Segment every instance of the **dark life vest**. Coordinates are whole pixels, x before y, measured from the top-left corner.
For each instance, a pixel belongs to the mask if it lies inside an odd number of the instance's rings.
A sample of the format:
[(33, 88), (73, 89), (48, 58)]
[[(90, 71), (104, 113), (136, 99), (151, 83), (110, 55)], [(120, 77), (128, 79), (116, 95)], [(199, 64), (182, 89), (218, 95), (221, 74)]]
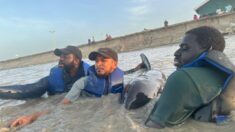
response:
[[(205, 52), (202, 54), (196, 59), (192, 62), (183, 66), (182, 68), (193, 67), (197, 67), (210, 66), (214, 67), (220, 71), (226, 74), (227, 76), (227, 77), (224, 83), (221, 91), (223, 91), (227, 86), (232, 78), (233, 78), (234, 74), (233, 70), (229, 67), (231, 66), (228, 66), (223, 62), (227, 61), (226, 63), (230, 62), (231, 63), (228, 59), (223, 53), (218, 51), (212, 50), (213, 51)], [(226, 59), (228, 60), (225, 60)]]
[[(124, 76), (124, 72), (118, 68), (117, 68), (107, 77), (98, 77), (94, 66), (93, 66), (88, 69), (88, 83), (84, 90), (85, 91), (98, 97), (100, 97), (104, 94), (112, 93), (116, 94), (117, 93), (121, 93), (123, 90), (123, 84)], [(106, 91), (107, 89), (107, 93)]]
[[(50, 74), (48, 78), (49, 85), (47, 90), (49, 95), (52, 95), (58, 93), (68, 92), (72, 85), (73, 84), (66, 84), (64, 78), (65, 80), (64, 75), (65, 73), (64, 69), (57, 66), (53, 67), (50, 71)], [(86, 63), (82, 61), (81, 60), (82, 64), (81, 62), (82, 67), (78, 67), (80, 68), (77, 73), (77, 79), (78, 79), (85, 76), (86, 74), (87, 76), (87, 71), (90, 66), (88, 66), (90, 65)], [(69, 88), (65, 85), (70, 85), (70, 88)]]
[(206, 52), (201, 55), (195, 60), (191, 63), (183, 66), (184, 68), (189, 67), (200, 67), (204, 66), (209, 65), (216, 68), (227, 75), (225, 81), (221, 90), (221, 94), (208, 104), (207, 104), (196, 111), (194, 115), (195, 119), (198, 119), (204, 121), (214, 121), (213, 116), (216, 115), (225, 115), (229, 114), (231, 110), (235, 110), (235, 80), (234, 76), (235, 70), (234, 64), (230, 61), (226, 55), (220, 51), (212, 50), (213, 51)]

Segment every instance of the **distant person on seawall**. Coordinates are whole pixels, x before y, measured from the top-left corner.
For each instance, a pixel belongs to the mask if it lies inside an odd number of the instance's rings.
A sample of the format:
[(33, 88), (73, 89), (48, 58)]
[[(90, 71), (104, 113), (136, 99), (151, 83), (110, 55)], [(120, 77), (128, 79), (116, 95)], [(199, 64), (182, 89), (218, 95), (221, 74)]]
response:
[(164, 22), (164, 27), (168, 27), (168, 21), (166, 19)]
[(105, 40), (107, 41), (112, 39), (112, 36), (108, 34), (106, 34), (106, 39)]
[(194, 13), (193, 20), (199, 20), (199, 17), (195, 14)]
[(95, 44), (96, 41), (95, 40), (94, 36), (92, 36), (92, 40), (91, 43), (94, 44)]

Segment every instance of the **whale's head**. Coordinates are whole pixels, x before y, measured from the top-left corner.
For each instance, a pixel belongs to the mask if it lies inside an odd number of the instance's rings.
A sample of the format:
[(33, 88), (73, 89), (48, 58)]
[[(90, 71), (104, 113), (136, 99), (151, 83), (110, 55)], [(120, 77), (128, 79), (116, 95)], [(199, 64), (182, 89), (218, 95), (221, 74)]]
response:
[(127, 85), (126, 88), (127, 90), (125, 95), (125, 99), (124, 104), (125, 102), (125, 108), (128, 109), (136, 109), (141, 107), (148, 103), (153, 97), (154, 95), (154, 90), (153, 90), (150, 88), (146, 86), (145, 82), (138, 80), (136, 81), (135, 81)]

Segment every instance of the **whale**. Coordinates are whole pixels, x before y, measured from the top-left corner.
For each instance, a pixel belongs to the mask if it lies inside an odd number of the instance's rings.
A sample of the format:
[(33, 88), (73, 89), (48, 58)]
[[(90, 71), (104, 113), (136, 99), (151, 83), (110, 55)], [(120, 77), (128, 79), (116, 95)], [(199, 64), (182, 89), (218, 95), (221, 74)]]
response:
[(159, 70), (151, 70), (147, 71), (130, 81), (125, 87), (124, 104), (125, 108), (129, 110), (134, 109), (140, 108), (147, 104), (151, 99), (158, 98), (163, 89), (164, 84), (166, 80), (166, 78), (164, 74)]
[[(141, 74), (134, 78), (126, 84), (124, 90), (121, 95), (119, 101), (121, 102), (119, 103), (124, 103), (125, 108), (129, 110), (139, 108), (147, 104), (152, 99), (157, 98), (160, 94), (163, 88), (163, 86), (166, 80), (166, 76), (160, 70), (154, 69), (151, 68), (151, 65), (148, 59), (145, 54), (141, 53), (140, 55), (142, 62), (140, 67), (145, 69)], [(136, 68), (135, 70), (130, 70), (131, 72), (128, 71), (128, 73), (130, 73), (134, 71), (138, 71), (140, 69)]]

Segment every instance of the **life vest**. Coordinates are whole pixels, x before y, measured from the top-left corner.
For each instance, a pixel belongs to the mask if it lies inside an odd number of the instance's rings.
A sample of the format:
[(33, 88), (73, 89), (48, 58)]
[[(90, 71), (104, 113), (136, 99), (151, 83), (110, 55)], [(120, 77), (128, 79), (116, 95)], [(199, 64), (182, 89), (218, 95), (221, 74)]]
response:
[[(124, 72), (118, 68), (115, 69), (106, 79), (102, 77), (98, 77), (95, 70), (94, 66), (93, 66), (88, 69), (88, 78), (89, 80), (87, 85), (84, 89), (84, 91), (85, 91), (98, 97), (101, 97), (104, 93), (106, 87), (108, 87), (108, 93), (114, 93), (112, 94), (121, 93), (123, 90), (123, 86)], [(109, 84), (108, 85), (108, 86), (105, 85)], [(109, 82), (106, 82), (107, 81)]]
[(233, 65), (230, 61), (226, 56), (226, 55), (221, 52), (215, 50), (211, 50), (213, 51), (205, 52), (202, 54), (196, 59), (192, 62), (183, 66), (182, 68), (193, 67), (197, 67), (210, 66), (214, 67), (223, 72), (227, 75), (226, 81), (224, 83), (221, 91), (222, 91), (226, 88), (230, 81), (233, 77), (234, 76)]
[[(63, 76), (64, 76), (64, 72), (63, 68), (61, 68), (57, 66), (53, 67), (50, 71), (50, 74), (48, 78), (49, 86), (47, 90), (49, 94), (61, 93), (66, 91), (66, 89), (64, 88), (66, 88)], [(86, 63), (82, 61), (82, 64), (84, 73), (79, 73), (77, 74), (82, 74), (87, 75), (87, 71), (90, 66)]]
[(208, 65), (216, 68), (226, 74), (227, 76), (224, 83), (223, 82), (223, 86), (221, 90), (221, 94), (217, 97), (207, 106), (206, 105), (204, 110), (203, 109), (201, 110), (202, 116), (204, 112), (203, 111), (208, 111), (206, 110), (211, 109), (212, 112), (210, 113), (215, 113), (218, 115), (224, 115), (230, 113), (231, 110), (235, 110), (235, 79), (234, 75), (235, 71), (235, 67), (234, 65), (228, 58), (225, 54), (219, 51), (213, 50), (212, 51), (206, 52), (201, 55), (195, 60), (192, 63), (184, 65), (183, 68), (192, 67), (200, 67)]

